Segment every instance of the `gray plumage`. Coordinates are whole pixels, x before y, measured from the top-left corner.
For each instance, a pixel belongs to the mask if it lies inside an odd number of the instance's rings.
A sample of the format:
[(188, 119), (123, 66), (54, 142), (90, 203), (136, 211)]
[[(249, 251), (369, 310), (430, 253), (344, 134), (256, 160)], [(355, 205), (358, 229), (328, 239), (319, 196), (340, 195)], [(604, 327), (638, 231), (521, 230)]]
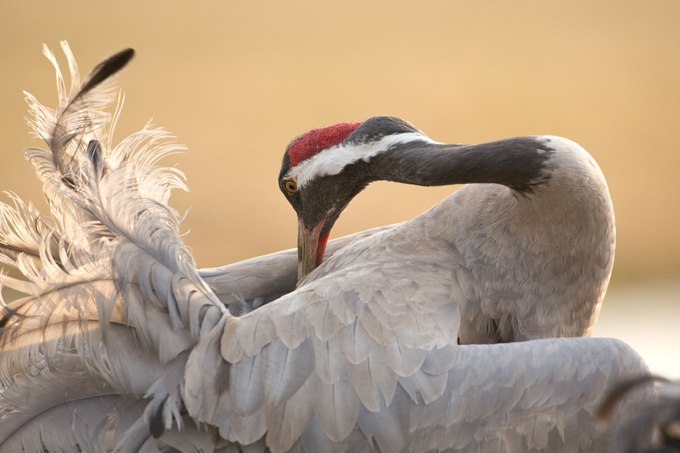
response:
[[(608, 436), (595, 426), (595, 414), (602, 397), (621, 378), (645, 372), (645, 364), (635, 352), (617, 339), (551, 338), (504, 344), (458, 345), (458, 338), (483, 341), (489, 319), (500, 320), (500, 332), (511, 331), (513, 340), (583, 334), (594, 322), (611, 267), (609, 248), (613, 251), (613, 215), (602, 177), (589, 155), (565, 141), (554, 152), (578, 152), (573, 169), (564, 156), (563, 179), (556, 172), (542, 194), (549, 197), (531, 213), (528, 198), (516, 198), (513, 205), (528, 227), (526, 232), (489, 220), (508, 196), (501, 186), (479, 185), (465, 189), (413, 220), (330, 242), (325, 262), (295, 289), (295, 252), (283, 252), (217, 269), (198, 271), (179, 234), (179, 216), (167, 203), (171, 189), (184, 187), (178, 171), (156, 167), (159, 158), (177, 149), (162, 130), (146, 128), (113, 147), (104, 108), (113, 93), (105, 84), (83, 91), (71, 51), (63, 44), (72, 75), (72, 88), (67, 95), (56, 59), (47, 51), (57, 70), (60, 108), (51, 112), (28, 94), (35, 132), (44, 138), (50, 149), (26, 151), (43, 183), (52, 214), (44, 216), (15, 196), (13, 205), (0, 205), (0, 259), (21, 277), (0, 276), (1, 283), (27, 295), (3, 305), (0, 326), (0, 449), (4, 451), (239, 451), (435, 451), (606, 451)], [(560, 263), (571, 263), (574, 258), (596, 261), (587, 273), (560, 275)], [(597, 213), (572, 198), (598, 189)], [(629, 396), (616, 417), (626, 417), (647, 394)], [(520, 258), (528, 268), (508, 273), (508, 263)], [(439, 222), (452, 209), (460, 214), (455, 222)], [(605, 221), (601, 235), (592, 236), (594, 224)], [(225, 305), (237, 305), (242, 317), (232, 316)], [(549, 232), (540, 227), (546, 218), (555, 223)], [(550, 276), (553, 286), (536, 288)], [(547, 208), (565, 202), (559, 212)], [(560, 236), (560, 244), (546, 242)]]

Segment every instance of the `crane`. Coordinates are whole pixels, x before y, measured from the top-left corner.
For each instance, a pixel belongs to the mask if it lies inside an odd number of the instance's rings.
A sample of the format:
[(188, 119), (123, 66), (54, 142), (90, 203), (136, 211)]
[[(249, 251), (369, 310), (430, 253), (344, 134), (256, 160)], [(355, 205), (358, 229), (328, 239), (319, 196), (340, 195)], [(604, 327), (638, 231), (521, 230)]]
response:
[(593, 158), (579, 145), (561, 137), (522, 137), (475, 145), (450, 145), (436, 142), (399, 117), (373, 117), (361, 123), (343, 123), (310, 131), (294, 140), (286, 149), (278, 185), (298, 215), (299, 279), (321, 263), (325, 244), (333, 224), (352, 198), (371, 182), (383, 180), (427, 186), (470, 183), (462, 189), (424, 214), (388, 233), (392, 246), (386, 252), (394, 255), (385, 259), (401, 263), (395, 270), (407, 278), (412, 268), (419, 266), (418, 257), (428, 260), (435, 256), (441, 259), (442, 278), (427, 283), (454, 287), (445, 290), (460, 306), (462, 320), (460, 335), (464, 343), (493, 343), (562, 336), (581, 336), (589, 333), (594, 325), (612, 271), (615, 243), (614, 213), (605, 178)]
[[(108, 78), (127, 64), (135, 52), (126, 49), (101, 63), (81, 82), (73, 54), (62, 42), (72, 79), (68, 90), (55, 56), (46, 47), (44, 52), (57, 71), (58, 107), (50, 110), (27, 93), (32, 129), (48, 146), (24, 151), (42, 182), (50, 212), (47, 216), (16, 196), (0, 206), (0, 260), (14, 273), (0, 276), (0, 283), (26, 296), (2, 304), (0, 319), (0, 450), (5, 451), (386, 451), (606, 451), (611, 438), (594, 424), (600, 400), (622, 378), (648, 373), (643, 360), (623, 341), (603, 338), (554, 338), (589, 329), (610, 270), (610, 247), (595, 247), (601, 266), (578, 301), (587, 305), (560, 330), (555, 316), (544, 317), (558, 299), (530, 308), (541, 315), (511, 312), (518, 295), (499, 287), (480, 293), (478, 275), (463, 270), (463, 246), (440, 247), (450, 225), (429, 229), (444, 212), (467, 197), (482, 211), (500, 206), (480, 203), (493, 193), (507, 202), (506, 186), (484, 186), (480, 193), (468, 188), (416, 219), (327, 242), (328, 232), (344, 204), (312, 203), (313, 187), (346, 192), (335, 199), (346, 203), (367, 181), (360, 179), (358, 185), (336, 184), (353, 165), (313, 166), (324, 151), (362, 138), (363, 143), (391, 144), (384, 151), (376, 147), (360, 160), (407, 159), (413, 149), (469, 154), (508, 147), (508, 142), (475, 147), (434, 144), (401, 120), (382, 118), (340, 128), (353, 130), (344, 138), (322, 142), (327, 146), (307, 146), (304, 138), (288, 147), (281, 182), (300, 218), (301, 265), (290, 250), (215, 269), (198, 270), (179, 233), (180, 216), (167, 204), (171, 190), (186, 188), (178, 170), (158, 167), (158, 159), (179, 149), (165, 131), (148, 126), (114, 145), (110, 136), (120, 110), (111, 115), (105, 110), (116, 94)], [(562, 191), (555, 163), (567, 163), (569, 153), (596, 168), (592, 159), (569, 141), (522, 138), (514, 142), (524, 154), (544, 154), (543, 165), (511, 168), (529, 177), (508, 182), (518, 207), (543, 191)], [(610, 424), (620, 426), (651, 393), (646, 389), (626, 397)], [(505, 318), (496, 318), (499, 305), (470, 319), (465, 304), (480, 303), (483, 308), (490, 294), (506, 295)], [(478, 262), (498, 273), (511, 260), (498, 245)], [(613, 240), (609, 198), (602, 200), (603, 236), (580, 241)], [(475, 183), (488, 183), (479, 165), (490, 160), (483, 158), (467, 169)], [(559, 261), (587, 260), (580, 252), (562, 257), (562, 245), (535, 255), (555, 253)], [(465, 231), (472, 239), (493, 233), (492, 224)], [(527, 217), (538, 240), (548, 239), (537, 219)], [(556, 231), (568, 230), (569, 218), (556, 216)], [(384, 172), (376, 179), (418, 180)], [(407, 245), (424, 237), (433, 239), (418, 249)], [(581, 234), (601, 231), (584, 225)], [(591, 183), (583, 183), (582, 191), (594, 190)], [(460, 212), (468, 222), (475, 212)], [(401, 131), (385, 133), (396, 124)]]

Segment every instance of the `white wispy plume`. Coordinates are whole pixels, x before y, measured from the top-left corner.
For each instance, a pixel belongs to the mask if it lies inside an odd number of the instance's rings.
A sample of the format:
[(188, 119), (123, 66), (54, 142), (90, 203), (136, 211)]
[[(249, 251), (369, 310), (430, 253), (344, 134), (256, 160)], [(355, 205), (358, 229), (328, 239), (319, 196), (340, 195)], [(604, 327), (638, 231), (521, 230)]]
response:
[[(187, 190), (181, 171), (159, 166), (159, 160), (182, 149), (167, 132), (149, 124), (113, 146), (112, 135), (124, 99), (120, 96), (113, 116), (106, 110), (118, 96), (109, 78), (126, 65), (135, 53), (129, 48), (103, 61), (82, 82), (70, 46), (61, 42), (70, 72), (69, 90), (56, 57), (46, 46), (43, 51), (56, 70), (58, 100), (56, 110), (42, 105), (34, 96), (25, 92), (30, 114), (28, 122), (34, 134), (47, 144), (46, 149), (30, 148), (24, 152), (42, 182), (50, 213), (42, 216), (32, 205), (9, 193), (9, 203), (0, 203), (0, 263), (11, 272), (0, 276), (0, 283), (26, 295), (9, 303), (0, 299), (0, 348), (4, 357), (0, 364), (0, 399), (0, 438), (10, 437), (3, 447), (32, 450), (45, 445), (61, 446), (66, 450), (77, 444), (103, 450), (105, 433), (114, 425), (120, 430), (135, 424), (134, 417), (124, 422), (115, 418), (135, 414), (144, 422), (124, 436), (123, 447), (132, 448), (147, 437), (154, 420), (156, 432), (182, 423), (180, 389), (181, 375), (188, 351), (197, 340), (201, 328), (209, 328), (225, 309), (198, 276), (191, 254), (179, 238), (180, 215), (167, 204), (173, 189)], [(120, 411), (120, 395), (150, 398), (131, 410)], [(71, 428), (76, 417), (91, 420), (109, 420), (76, 429), (48, 430), (44, 426)], [(72, 391), (67, 400), (51, 406), (60, 384)], [(124, 357), (123, 344), (133, 341), (128, 350), (137, 351), (135, 357)], [(80, 400), (76, 415), (70, 402)], [(34, 418), (42, 423), (23, 423)], [(31, 388), (31, 398), (22, 391)]]

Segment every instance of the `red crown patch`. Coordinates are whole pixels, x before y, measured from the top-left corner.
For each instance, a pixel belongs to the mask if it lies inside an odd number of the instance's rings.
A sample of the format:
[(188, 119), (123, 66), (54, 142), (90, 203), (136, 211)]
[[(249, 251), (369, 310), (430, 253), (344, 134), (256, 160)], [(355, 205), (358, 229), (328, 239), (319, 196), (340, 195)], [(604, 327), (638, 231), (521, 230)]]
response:
[(361, 123), (359, 122), (341, 123), (322, 128), (314, 129), (295, 139), (288, 147), (288, 154), (290, 166), (294, 166), (304, 161), (313, 156), (322, 150), (340, 143), (348, 137)]

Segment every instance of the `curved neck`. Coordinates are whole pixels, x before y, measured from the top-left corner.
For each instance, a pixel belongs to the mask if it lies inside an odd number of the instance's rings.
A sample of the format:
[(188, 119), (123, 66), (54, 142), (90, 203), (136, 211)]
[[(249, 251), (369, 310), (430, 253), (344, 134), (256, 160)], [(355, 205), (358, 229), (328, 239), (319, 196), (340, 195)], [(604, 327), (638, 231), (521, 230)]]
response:
[(547, 182), (550, 177), (550, 169), (547, 164), (553, 151), (544, 141), (537, 137), (522, 137), (475, 145), (456, 145), (421, 142), (412, 142), (396, 145), (388, 150), (373, 157), (370, 162), (371, 174), (374, 180), (385, 180), (425, 186), (431, 186), (471, 183), (495, 183), (504, 185), (520, 192), (531, 192), (535, 186)]

